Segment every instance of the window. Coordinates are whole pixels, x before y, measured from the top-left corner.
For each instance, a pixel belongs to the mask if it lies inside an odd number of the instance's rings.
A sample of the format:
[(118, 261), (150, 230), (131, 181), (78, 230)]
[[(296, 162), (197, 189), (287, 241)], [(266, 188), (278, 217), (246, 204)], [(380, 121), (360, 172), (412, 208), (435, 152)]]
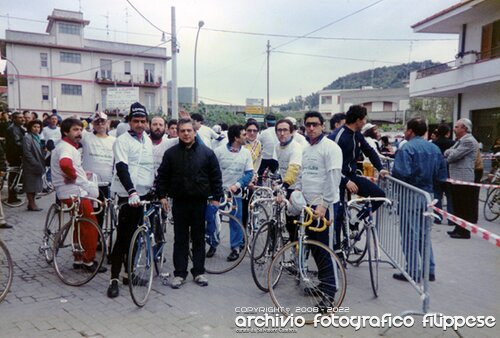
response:
[(321, 96), (321, 104), (326, 105), (331, 105), (332, 103), (332, 96), (330, 95), (326, 96)]
[(81, 25), (79, 24), (64, 22), (60, 22), (59, 25), (59, 33), (75, 35), (80, 35), (80, 29)]
[(82, 94), (82, 87), (83, 86), (79, 85), (61, 84), (61, 93), (64, 95), (74, 95), (81, 96)]
[(131, 62), (129, 61), (125, 61), (124, 64), (124, 74), (129, 75), (131, 74)]
[(496, 21), (482, 27), (481, 48), (481, 59), (487, 59), (500, 57), (500, 20)]
[(105, 110), (107, 107), (107, 89), (101, 89), (101, 106), (102, 104), (101, 110)]
[(42, 100), (47, 101), (49, 100), (49, 86), (45, 85), (43, 85), (41, 86), (42, 94)]
[(81, 54), (77, 53), (64, 52), (60, 52), (60, 62), (73, 63), (81, 63)]
[(48, 54), (46, 53), (40, 53), (40, 66), (43, 68), (48, 68)]
[(106, 59), (100, 59), (100, 68), (101, 78), (111, 80), (112, 78), (112, 60)]
[(155, 65), (153, 64), (145, 63), (144, 66), (145, 74), (145, 78), (144, 82), (147, 83), (153, 83), (154, 81), (154, 71)]
[(146, 92), (145, 95), (145, 106), (148, 112), (150, 113), (154, 111), (155, 101), (155, 93), (150, 93)]

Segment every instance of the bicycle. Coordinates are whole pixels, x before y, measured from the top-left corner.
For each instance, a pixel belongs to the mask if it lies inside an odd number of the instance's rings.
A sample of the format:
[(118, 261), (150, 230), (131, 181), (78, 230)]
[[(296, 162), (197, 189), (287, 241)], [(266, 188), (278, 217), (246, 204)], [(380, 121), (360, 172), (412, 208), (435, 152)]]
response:
[[(8, 182), (10, 175), (15, 175), (8, 187), (9, 190), (14, 191), (18, 194), (22, 194), (23, 192), (22, 176), (23, 170), (22, 166), (15, 166), (11, 167), (8, 167), (2, 181), (1, 185), (2, 189), (6, 181)], [(22, 206), (26, 201), (23, 199), (19, 198), (19, 202), (9, 202), (7, 198), (2, 200), (2, 203), (5, 205), (13, 208)]]
[(13, 262), (11, 256), (7, 247), (4, 241), (0, 239), (0, 304), (4, 300), (11, 287), (13, 279)]
[[(250, 253), (252, 278), (259, 289), (265, 292), (269, 292), (267, 279), (269, 268), (276, 254), (289, 240), (288, 232), (286, 228), (285, 208), (288, 202), (285, 198), (281, 203), (277, 202), (276, 198), (262, 198), (253, 202), (253, 208), (263, 203), (272, 203), (273, 214), (272, 218), (266, 221), (260, 226), (255, 235)], [(285, 192), (281, 192), (281, 196), (285, 196)]]
[[(224, 200), (220, 205), (215, 215), (215, 229), (209, 229), (207, 225), (206, 244), (210, 251), (212, 247), (216, 248), (215, 252), (211, 255), (207, 255), (205, 262), (205, 272), (212, 274), (221, 274), (229, 271), (237, 267), (243, 259), (248, 249), (248, 239), (247, 234), (240, 220), (232, 214), (236, 212), (236, 204), (233, 203), (233, 196), (231, 192), (227, 191), (225, 193)], [(232, 251), (230, 233), (230, 222), (232, 221), (242, 234), (242, 242), (239, 247), (240, 251), (237, 260), (229, 260), (228, 257)]]
[[(365, 198), (350, 199), (347, 203), (348, 208), (356, 204), (361, 204), (363, 208), (369, 213), (363, 220), (363, 225), (362, 229), (358, 231), (354, 230), (351, 234), (352, 242), (349, 243), (347, 258), (347, 260), (358, 266), (362, 261), (363, 257), (367, 252), (368, 256), (369, 270), (372, 290), (375, 297), (378, 297), (379, 280), (378, 276), (379, 264), (381, 262), (380, 255), (380, 250), (377, 229), (374, 223), (373, 216), (372, 202), (376, 201), (380, 201), (387, 204), (392, 205), (392, 201), (383, 197), (369, 197)], [(364, 238), (362, 254), (357, 255), (355, 259), (349, 260), (349, 256), (351, 252), (355, 252), (356, 245), (363, 241), (362, 238)]]
[(307, 324), (311, 324), (316, 316), (330, 315), (335, 312), (342, 303), (346, 292), (346, 273), (341, 261), (333, 251), (326, 245), (318, 241), (308, 239), (306, 228), (310, 231), (318, 232), (325, 231), (330, 224), (326, 219), (314, 220), (312, 209), (306, 206), (302, 208), (299, 219), (296, 223), (298, 227), (298, 240), (287, 244), (277, 253), (272, 262), (268, 274), (268, 287), (273, 303), (284, 316), (301, 315)]
[(107, 195), (104, 196), (103, 202), (102, 213), (103, 213), (102, 220), (102, 231), (106, 244), (107, 252), (106, 252), (108, 264), (110, 263), (113, 246), (113, 235), (118, 224), (118, 217), (119, 211), (121, 207), (118, 202), (118, 195), (111, 196), (110, 189), (111, 183), (109, 182), (98, 182), (98, 187), (107, 187)]
[(132, 237), (128, 255), (127, 270), (129, 274), (129, 289), (133, 302), (139, 307), (143, 307), (146, 303), (152, 287), (153, 273), (153, 265), (156, 272), (156, 274), (164, 279), (168, 278), (168, 274), (162, 274), (162, 270), (165, 258), (165, 247), (166, 242), (165, 238), (167, 219), (163, 217), (162, 204), (157, 201), (142, 201), (141, 204), (143, 208), (143, 219), (142, 224), (138, 226)]
[[(100, 228), (93, 220), (83, 217), (80, 213), (80, 197), (74, 196), (70, 207), (60, 209), (63, 211), (68, 211), (71, 219), (58, 231), (54, 238), (53, 249), (53, 262), (56, 273), (63, 283), (73, 286), (80, 286), (90, 281), (98, 272), (101, 267), (104, 260), (104, 252), (106, 252), (106, 246), (102, 232)], [(98, 264), (92, 268), (86, 268), (85, 263), (79, 264), (76, 260), (81, 261), (88, 251), (92, 251), (93, 243), (87, 243), (91, 240), (87, 234), (94, 233), (94, 230), (97, 236), (96, 240), (97, 247), (102, 247), (101, 251), (96, 250), (94, 259)], [(96, 214), (100, 212), (102, 208), (102, 204), (99, 200), (89, 197), (84, 197), (100, 205), (100, 210), (92, 214)], [(82, 236), (82, 229), (85, 228), (87, 236)]]
[(57, 203), (53, 203), (49, 208), (45, 219), (43, 235), (42, 239), (42, 243), (39, 247), (39, 252), (44, 255), (46, 262), (50, 265), (53, 261), (53, 253), (54, 241), (57, 234), (61, 229), (64, 225), (68, 223), (70, 219), (65, 220), (65, 216), (69, 216), (69, 212), (73, 209), (70, 207), (64, 207)]
[[(487, 189), (483, 207), (484, 218), (491, 222), (495, 221), (500, 215), (500, 189), (491, 187)], [(490, 184), (496, 185), (500, 184), (500, 169), (496, 169), (495, 174), (491, 175), (489, 180)]]
[(55, 191), (55, 188), (52, 183), (50, 179), (49, 181), (48, 175), (49, 177), (50, 166), (47, 166), (43, 175), (42, 176), (43, 188), (41, 192), (37, 193), (38, 196), (45, 196), (50, 194)]

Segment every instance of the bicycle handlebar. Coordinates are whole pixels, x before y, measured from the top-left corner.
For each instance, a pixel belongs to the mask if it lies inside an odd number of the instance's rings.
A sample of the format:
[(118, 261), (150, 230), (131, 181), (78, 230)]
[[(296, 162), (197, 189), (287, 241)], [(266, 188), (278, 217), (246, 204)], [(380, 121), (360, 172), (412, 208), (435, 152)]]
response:
[(349, 200), (347, 203), (348, 206), (350, 206), (355, 203), (362, 203), (375, 201), (379, 201), (392, 205), (393, 202), (390, 200), (384, 197), (361, 197), (363, 198), (358, 198)]
[[(326, 228), (332, 224), (332, 221), (327, 220), (325, 217), (322, 217), (321, 220), (316, 220), (320, 223), (318, 224), (324, 224), (320, 227), (312, 227), (311, 225), (313, 222), (315, 218), (314, 219), (314, 214), (311, 208), (306, 206), (303, 209), (305, 212), (309, 217), (310, 218), (299, 225), (301, 226), (308, 227), (310, 231), (317, 232), (321, 232), (325, 230)], [(299, 224), (299, 221), (294, 221), (295, 224)]]

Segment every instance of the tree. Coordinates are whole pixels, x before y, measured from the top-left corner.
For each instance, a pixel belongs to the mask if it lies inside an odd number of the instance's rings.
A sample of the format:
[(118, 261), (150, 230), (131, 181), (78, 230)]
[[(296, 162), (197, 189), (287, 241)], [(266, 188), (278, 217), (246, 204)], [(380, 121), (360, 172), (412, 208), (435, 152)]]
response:
[(442, 97), (438, 98), (434, 97), (429, 97), (427, 98), (410, 98), (410, 107), (408, 110), (406, 115), (408, 120), (409, 118), (418, 117), (424, 118), (429, 124), (437, 124), (443, 122), (451, 122), (452, 120), (454, 104), (454, 98)]

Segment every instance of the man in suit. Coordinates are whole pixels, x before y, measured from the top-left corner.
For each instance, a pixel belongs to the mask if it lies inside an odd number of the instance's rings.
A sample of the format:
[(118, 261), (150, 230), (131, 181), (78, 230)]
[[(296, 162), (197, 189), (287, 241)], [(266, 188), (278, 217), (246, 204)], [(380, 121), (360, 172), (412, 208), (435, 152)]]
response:
[[(22, 142), (25, 132), (23, 127), (24, 123), (24, 116), (21, 112), (16, 112), (12, 114), (12, 123), (7, 130), (6, 139), (6, 146), (5, 148), (7, 161), (11, 167), (20, 167), (22, 163)], [(8, 193), (8, 203), (18, 203), (22, 201), (17, 197), (17, 192), (13, 189), (9, 189), (19, 173), (12, 173), (8, 175), (8, 182), (9, 186)]]
[[(444, 156), (449, 164), (449, 175), (452, 179), (470, 182), (474, 182), (474, 169), (476, 157), (479, 150), (478, 141), (471, 135), (472, 129), (472, 123), (469, 119), (463, 118), (457, 121), (454, 126), (454, 132), (458, 141), (453, 146), (444, 152)], [(454, 215), (472, 223), (477, 223), (478, 215), (479, 188), (465, 185), (453, 184), (451, 188)], [(455, 238), (470, 239), (470, 231), (456, 225), (453, 231), (448, 232), (451, 238)]]

